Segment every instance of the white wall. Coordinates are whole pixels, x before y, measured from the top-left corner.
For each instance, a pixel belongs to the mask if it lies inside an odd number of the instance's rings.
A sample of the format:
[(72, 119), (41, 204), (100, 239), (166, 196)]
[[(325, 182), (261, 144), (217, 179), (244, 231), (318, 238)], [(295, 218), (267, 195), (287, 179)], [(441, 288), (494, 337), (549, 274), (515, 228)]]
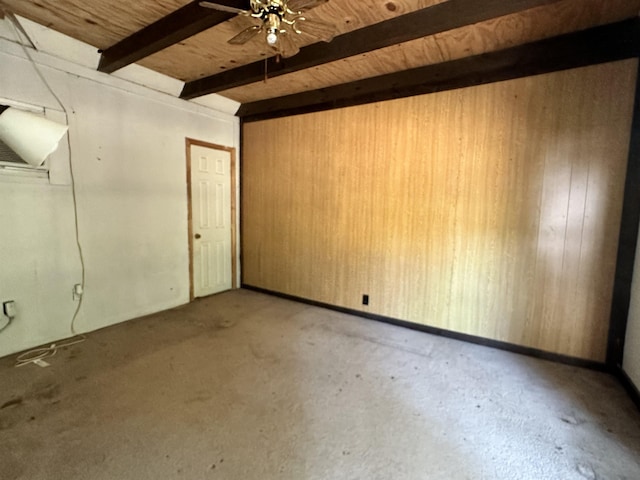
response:
[(636, 251), (634, 270), (634, 274), (632, 284), (631, 299), (628, 320), (624, 354), (623, 368), (628, 375), (638, 388), (640, 388), (640, 243), (639, 241)]
[[(46, 64), (43, 72), (68, 111), (72, 157), (76, 182), (80, 237), (85, 256), (86, 278), (83, 306), (76, 324), (77, 330), (85, 332), (186, 303), (189, 299), (185, 136), (222, 145), (239, 147), (239, 122), (233, 115), (190, 103), (41, 54), (35, 54), (38, 63)], [(75, 243), (71, 187), (0, 177), (0, 301), (15, 300), (19, 313), (13, 324), (0, 334), (0, 356), (70, 336), (69, 326), (76, 304), (71, 295), (72, 286), (80, 282), (81, 270)], [(0, 39), (0, 96), (21, 102), (60, 109), (16, 44)]]

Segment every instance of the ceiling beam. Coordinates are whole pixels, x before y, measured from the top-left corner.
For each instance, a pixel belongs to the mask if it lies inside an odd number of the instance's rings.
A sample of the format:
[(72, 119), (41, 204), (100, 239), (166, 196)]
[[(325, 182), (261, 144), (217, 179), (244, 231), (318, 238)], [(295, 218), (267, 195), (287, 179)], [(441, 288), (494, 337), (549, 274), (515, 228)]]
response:
[[(266, 69), (270, 77), (275, 77), (394, 45), (510, 14), (553, 3), (560, 0), (449, 0), (430, 7), (426, 8), (338, 36), (330, 43), (321, 42), (302, 48), (299, 54), (287, 59), (277, 59), (273, 57), (267, 60)], [(253, 83), (264, 79), (265, 62), (263, 60), (207, 77), (186, 83), (181, 94), (181, 98), (189, 99)]]
[[(199, 6), (199, 1), (194, 1), (140, 30), (103, 51), (99, 62), (98, 71), (106, 73), (111, 73), (123, 67), (155, 53), (183, 40), (232, 18), (236, 14), (202, 7)], [(244, 9), (248, 7), (248, 0), (216, 0), (216, 3), (236, 8)]]
[(635, 18), (611, 24), (507, 49), (366, 79), (323, 89), (243, 104), (237, 113), (246, 122), (314, 112), (406, 97), (489, 83), (635, 57), (640, 56), (640, 19)]

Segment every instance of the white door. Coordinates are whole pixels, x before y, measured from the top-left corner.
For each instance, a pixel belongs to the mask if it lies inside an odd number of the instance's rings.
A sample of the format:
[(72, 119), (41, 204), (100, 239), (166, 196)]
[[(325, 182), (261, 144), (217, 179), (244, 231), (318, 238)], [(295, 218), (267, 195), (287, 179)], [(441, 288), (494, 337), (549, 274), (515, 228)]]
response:
[(191, 145), (191, 190), (193, 241), (193, 288), (195, 297), (201, 297), (232, 289), (231, 224), (231, 155), (228, 151)]

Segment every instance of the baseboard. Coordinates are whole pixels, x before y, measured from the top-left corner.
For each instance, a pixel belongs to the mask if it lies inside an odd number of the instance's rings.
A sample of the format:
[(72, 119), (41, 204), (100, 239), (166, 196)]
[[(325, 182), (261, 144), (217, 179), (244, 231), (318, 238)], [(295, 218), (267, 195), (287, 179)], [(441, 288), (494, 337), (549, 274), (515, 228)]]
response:
[(613, 373), (618, 379), (627, 392), (638, 409), (640, 410), (640, 391), (628, 375), (622, 368), (618, 367), (614, 371)]
[(242, 284), (242, 288), (294, 301), (364, 318), (431, 334), (445, 337), (493, 348), (529, 356), (554, 362), (604, 372), (610, 372), (610, 368), (604, 363), (569, 356), (518, 345), (510, 343), (462, 333), (383, 316), (333, 305), (245, 284)]

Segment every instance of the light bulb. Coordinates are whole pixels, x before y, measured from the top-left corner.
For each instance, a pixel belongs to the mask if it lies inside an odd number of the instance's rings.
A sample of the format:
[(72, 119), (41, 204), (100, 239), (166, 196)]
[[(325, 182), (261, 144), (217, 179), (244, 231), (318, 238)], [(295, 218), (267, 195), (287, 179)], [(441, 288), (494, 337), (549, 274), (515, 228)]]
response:
[(266, 39), (268, 45), (272, 46), (276, 45), (276, 44), (278, 40), (278, 36), (277, 31), (271, 30), (267, 32)]

